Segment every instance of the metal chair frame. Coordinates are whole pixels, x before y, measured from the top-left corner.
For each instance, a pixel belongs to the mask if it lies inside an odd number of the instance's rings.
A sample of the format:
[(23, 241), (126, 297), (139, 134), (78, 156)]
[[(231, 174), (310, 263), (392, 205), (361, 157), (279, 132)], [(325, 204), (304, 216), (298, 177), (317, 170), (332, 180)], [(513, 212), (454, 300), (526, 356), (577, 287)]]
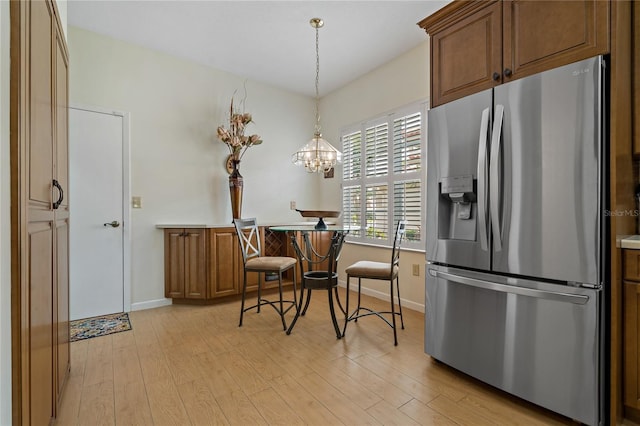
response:
[[(354, 275), (353, 277), (358, 279), (358, 297), (357, 308), (352, 313), (345, 316), (345, 322), (342, 335), (345, 335), (348, 322), (351, 321), (357, 322), (358, 318), (374, 315), (380, 318), (385, 322), (393, 329), (394, 337), (394, 345), (398, 345), (396, 329), (396, 316), (399, 316), (401, 321), (401, 328), (404, 329), (401, 301), (399, 287), (399, 268), (400, 246), (406, 230), (406, 221), (399, 221), (396, 228), (391, 258), (389, 276), (383, 278), (373, 277), (365, 275)], [(361, 280), (363, 279), (385, 280), (390, 282), (390, 295), (391, 311), (376, 311), (366, 307), (361, 307)], [(345, 309), (348, 314), (350, 286), (350, 279), (352, 276), (347, 272), (347, 285)], [(394, 279), (396, 282), (396, 290), (398, 301), (399, 312), (395, 311), (393, 284)], [(384, 316), (384, 314), (391, 314), (391, 321)], [(350, 267), (356, 265), (356, 263), (345, 269), (348, 271)], [(360, 313), (361, 310), (367, 313)]]
[[(234, 223), (241, 248), (243, 259), (243, 284), (241, 308), (239, 327), (242, 326), (244, 312), (256, 308), (258, 313), (260, 312), (260, 307), (264, 305), (270, 305), (278, 313), (281, 318), (283, 329), (287, 330), (285, 315), (293, 308), (298, 309), (296, 275), (296, 267), (297, 259), (289, 258), (296, 261), (289, 266), (270, 269), (265, 267), (255, 268), (247, 266), (247, 262), (252, 259), (272, 257), (262, 255), (261, 244), (256, 218), (249, 218), (247, 219), (234, 219)], [(265, 273), (278, 273), (278, 279), (279, 301), (274, 301), (262, 298), (262, 294), (263, 277)], [(248, 272), (259, 272), (259, 277), (256, 304), (245, 308), (245, 304)], [(283, 300), (282, 278), (283, 272), (293, 268), (293, 292), (294, 300)], [(285, 305), (289, 305), (285, 310)]]

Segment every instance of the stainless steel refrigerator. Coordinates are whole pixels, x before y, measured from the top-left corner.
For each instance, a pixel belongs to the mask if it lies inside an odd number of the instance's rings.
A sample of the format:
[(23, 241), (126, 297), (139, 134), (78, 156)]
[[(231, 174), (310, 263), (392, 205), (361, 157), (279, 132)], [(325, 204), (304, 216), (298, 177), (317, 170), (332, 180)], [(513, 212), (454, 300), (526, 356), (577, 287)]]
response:
[(596, 57), (511, 82), (431, 109), (428, 114), (427, 175), (425, 352), (438, 360), (505, 391), (586, 424), (598, 424), (604, 421), (603, 406), (603, 304), (605, 263), (604, 186), (604, 58)]

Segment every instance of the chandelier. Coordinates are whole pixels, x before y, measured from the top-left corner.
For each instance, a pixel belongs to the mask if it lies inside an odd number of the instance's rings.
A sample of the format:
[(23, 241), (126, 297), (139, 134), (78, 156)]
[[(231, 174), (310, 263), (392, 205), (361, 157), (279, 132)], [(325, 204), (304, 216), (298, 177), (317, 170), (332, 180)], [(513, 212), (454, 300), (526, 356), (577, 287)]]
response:
[(319, 108), (319, 30), (325, 24), (321, 18), (312, 18), (309, 23), (316, 30), (316, 68), (315, 91), (315, 116), (316, 120), (314, 137), (292, 156), (293, 163), (297, 165), (303, 165), (309, 173), (324, 173), (329, 171), (334, 167), (337, 162), (341, 162), (342, 154), (327, 141), (322, 138), (320, 123)]

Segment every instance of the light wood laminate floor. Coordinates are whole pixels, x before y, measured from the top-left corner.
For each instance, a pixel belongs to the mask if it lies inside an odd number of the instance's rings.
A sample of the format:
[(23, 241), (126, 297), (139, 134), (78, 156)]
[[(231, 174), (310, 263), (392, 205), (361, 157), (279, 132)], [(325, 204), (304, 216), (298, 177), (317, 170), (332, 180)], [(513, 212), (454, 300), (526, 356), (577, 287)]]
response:
[[(269, 306), (246, 314), (243, 327), (238, 327), (240, 301), (206, 306), (175, 305), (131, 313), (132, 331), (71, 343), (71, 374), (63, 396), (61, 411), (56, 425), (195, 425), (220, 424), (243, 425), (363, 425), (367, 424), (428, 425), (530, 425), (571, 424), (569, 420), (498, 391), (432, 360), (423, 350), (424, 315), (404, 308), (405, 330), (398, 330), (399, 345), (394, 347), (391, 329), (378, 318), (368, 317), (349, 324), (345, 338), (338, 340), (330, 323), (326, 292), (319, 291), (314, 294), (306, 316), (300, 318), (291, 335), (287, 336), (282, 329), (279, 317)], [(363, 295), (365, 303), (383, 308), (389, 304)]]

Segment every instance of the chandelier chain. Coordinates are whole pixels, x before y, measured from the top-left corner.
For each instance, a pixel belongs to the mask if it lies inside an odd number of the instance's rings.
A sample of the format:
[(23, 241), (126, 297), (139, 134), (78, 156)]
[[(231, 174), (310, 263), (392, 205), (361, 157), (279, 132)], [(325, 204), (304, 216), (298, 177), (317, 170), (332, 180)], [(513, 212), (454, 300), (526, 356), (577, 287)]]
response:
[(319, 71), (320, 67), (319, 50), (319, 30), (324, 24), (321, 18), (312, 18), (309, 22), (316, 31), (316, 41), (315, 45), (316, 51), (315, 101), (315, 108), (316, 120), (314, 137), (298, 151), (292, 155), (292, 160), (295, 164), (304, 166), (307, 171), (311, 173), (318, 172), (327, 172), (332, 169), (336, 163), (341, 162), (342, 154), (328, 142), (322, 138), (321, 132), (319, 106)]
[(315, 109), (316, 119), (315, 132), (318, 136), (321, 132), (319, 112), (319, 26), (316, 26), (315, 31), (316, 29), (316, 41), (315, 45), (316, 49), (316, 67), (315, 90)]

